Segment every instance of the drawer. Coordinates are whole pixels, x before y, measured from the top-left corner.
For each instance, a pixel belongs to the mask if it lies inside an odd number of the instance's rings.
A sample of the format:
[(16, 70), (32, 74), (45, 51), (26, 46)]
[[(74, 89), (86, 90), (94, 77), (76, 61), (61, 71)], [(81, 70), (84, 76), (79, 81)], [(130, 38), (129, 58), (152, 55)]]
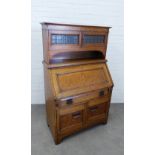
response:
[[(68, 98), (65, 98), (57, 101), (59, 107), (69, 107), (73, 105), (78, 105), (79, 103), (81, 104), (83, 102), (89, 102), (90, 106), (91, 105), (96, 104), (96, 102), (99, 103), (109, 101), (109, 99), (111, 95), (111, 88), (106, 88), (99, 90), (88, 93), (82, 94)], [(95, 100), (97, 99), (98, 101)], [(92, 101), (90, 102), (88, 101)]]
[(98, 97), (93, 99), (88, 102), (88, 107), (94, 106), (100, 104), (102, 104), (103, 103), (106, 108), (107, 103), (106, 105), (106, 103), (110, 101), (110, 96), (107, 95), (107, 96)]
[(109, 102), (108, 99), (105, 103), (103, 99), (104, 98), (98, 98), (93, 100), (89, 102), (88, 101), (87, 110), (87, 119), (88, 123), (95, 123), (99, 121), (104, 121), (106, 119), (106, 115), (108, 111)]
[(80, 105), (76, 106), (73, 106), (68, 108), (64, 108), (60, 109), (59, 116), (59, 128), (62, 133), (72, 132), (72, 131), (82, 128), (83, 124), (84, 114), (84, 105)]
[(72, 113), (61, 116), (60, 117), (60, 129), (63, 129), (69, 127), (69, 128), (75, 125), (82, 124), (83, 120), (83, 111), (79, 111)]
[(106, 103), (102, 103), (102, 104), (95, 105), (87, 108), (87, 113), (88, 119), (92, 119), (90, 118), (94, 117), (101, 115), (104, 115), (106, 111), (105, 106)]

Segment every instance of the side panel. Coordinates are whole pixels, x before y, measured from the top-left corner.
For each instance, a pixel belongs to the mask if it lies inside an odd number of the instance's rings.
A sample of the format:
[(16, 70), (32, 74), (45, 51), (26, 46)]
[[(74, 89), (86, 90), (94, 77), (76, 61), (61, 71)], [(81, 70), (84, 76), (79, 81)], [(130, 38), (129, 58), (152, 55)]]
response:
[(48, 48), (49, 45), (48, 40), (48, 30), (44, 29), (42, 29), (42, 38), (43, 48), (43, 52), (44, 62), (45, 60), (48, 64), (49, 62), (49, 51), (48, 53), (49, 49), (48, 51), (49, 46)]
[(47, 120), (47, 124), (49, 127), (51, 131), (54, 138), (55, 142), (57, 141), (57, 121), (56, 106), (54, 99), (54, 97), (52, 87), (51, 80), (50, 76), (49, 71), (44, 65), (44, 78), (45, 92), (45, 96), (46, 108)]

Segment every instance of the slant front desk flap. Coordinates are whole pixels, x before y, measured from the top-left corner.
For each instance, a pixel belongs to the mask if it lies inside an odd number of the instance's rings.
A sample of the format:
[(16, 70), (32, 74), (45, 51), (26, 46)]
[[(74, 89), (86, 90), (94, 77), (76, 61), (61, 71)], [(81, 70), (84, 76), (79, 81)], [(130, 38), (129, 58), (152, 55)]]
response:
[(49, 71), (51, 75), (51, 80), (53, 80), (53, 84), (55, 93), (56, 94), (56, 98), (63, 98), (76, 95), (83, 93), (86, 93), (92, 91), (101, 89), (112, 86), (112, 81), (107, 67), (105, 63), (103, 64), (99, 64), (83, 65), (71, 67), (56, 68)]

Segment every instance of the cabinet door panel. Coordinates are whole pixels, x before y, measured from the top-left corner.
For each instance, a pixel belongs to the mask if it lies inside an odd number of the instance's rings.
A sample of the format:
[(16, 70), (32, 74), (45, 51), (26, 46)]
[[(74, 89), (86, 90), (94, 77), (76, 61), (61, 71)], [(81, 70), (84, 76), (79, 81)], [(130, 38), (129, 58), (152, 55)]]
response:
[(76, 31), (61, 31), (51, 30), (53, 31), (49, 31), (49, 50), (59, 50), (63, 49), (78, 48), (80, 47), (80, 39), (81, 37), (80, 32)]
[(100, 33), (96, 32), (84, 32), (83, 34), (82, 45), (83, 47), (87, 47), (92, 48), (95, 46), (96, 47), (101, 47), (106, 48), (107, 42), (108, 32), (104, 32)]
[(60, 116), (60, 129), (63, 130), (63, 129), (70, 128), (77, 125), (81, 124), (82, 126), (83, 120), (83, 111), (75, 111), (77, 112), (67, 114)]
[(79, 130), (83, 127), (84, 121), (84, 104), (80, 104), (82, 105), (70, 106), (64, 108), (60, 108), (58, 114), (59, 121), (59, 125), (58, 128), (61, 134), (64, 135), (69, 134), (75, 131)]
[(104, 104), (102, 101), (102, 103), (91, 106), (88, 105), (87, 110), (87, 124), (90, 125), (97, 124), (95, 123), (99, 121), (101, 122), (105, 121), (107, 116), (109, 101), (108, 102), (104, 102)]
[(105, 35), (84, 35), (83, 44), (94, 44), (99, 43), (103, 44), (105, 41)]

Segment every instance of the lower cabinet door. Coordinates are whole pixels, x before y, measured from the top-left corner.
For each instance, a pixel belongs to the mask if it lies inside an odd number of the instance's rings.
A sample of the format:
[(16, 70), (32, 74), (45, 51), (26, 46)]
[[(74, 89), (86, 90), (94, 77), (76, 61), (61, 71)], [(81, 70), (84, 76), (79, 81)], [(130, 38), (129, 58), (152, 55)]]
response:
[(78, 125), (82, 125), (83, 119), (83, 111), (78, 111), (76, 112), (60, 116), (60, 128), (61, 130), (66, 128), (70, 128), (70, 127)]
[(109, 107), (108, 108), (109, 103), (108, 99), (104, 100), (104, 97), (99, 97), (84, 103), (83, 103), (76, 105), (70, 105), (62, 107), (58, 110), (58, 126), (59, 134), (61, 137), (65, 137), (82, 129), (82, 128), (104, 122), (106, 121), (107, 114)]
[(107, 114), (108, 110), (108, 106), (109, 102), (99, 103), (101, 102), (97, 103), (97, 101), (95, 104), (95, 101), (90, 101), (90, 103), (88, 103), (87, 112), (87, 124), (89, 125), (93, 124), (97, 124), (97, 123), (105, 121)]
[(83, 127), (84, 113), (84, 105), (79, 105), (81, 106), (76, 106), (69, 108), (65, 108), (60, 110), (59, 121), (59, 126), (60, 132), (63, 137), (71, 134), (72, 133), (73, 133), (79, 130)]

